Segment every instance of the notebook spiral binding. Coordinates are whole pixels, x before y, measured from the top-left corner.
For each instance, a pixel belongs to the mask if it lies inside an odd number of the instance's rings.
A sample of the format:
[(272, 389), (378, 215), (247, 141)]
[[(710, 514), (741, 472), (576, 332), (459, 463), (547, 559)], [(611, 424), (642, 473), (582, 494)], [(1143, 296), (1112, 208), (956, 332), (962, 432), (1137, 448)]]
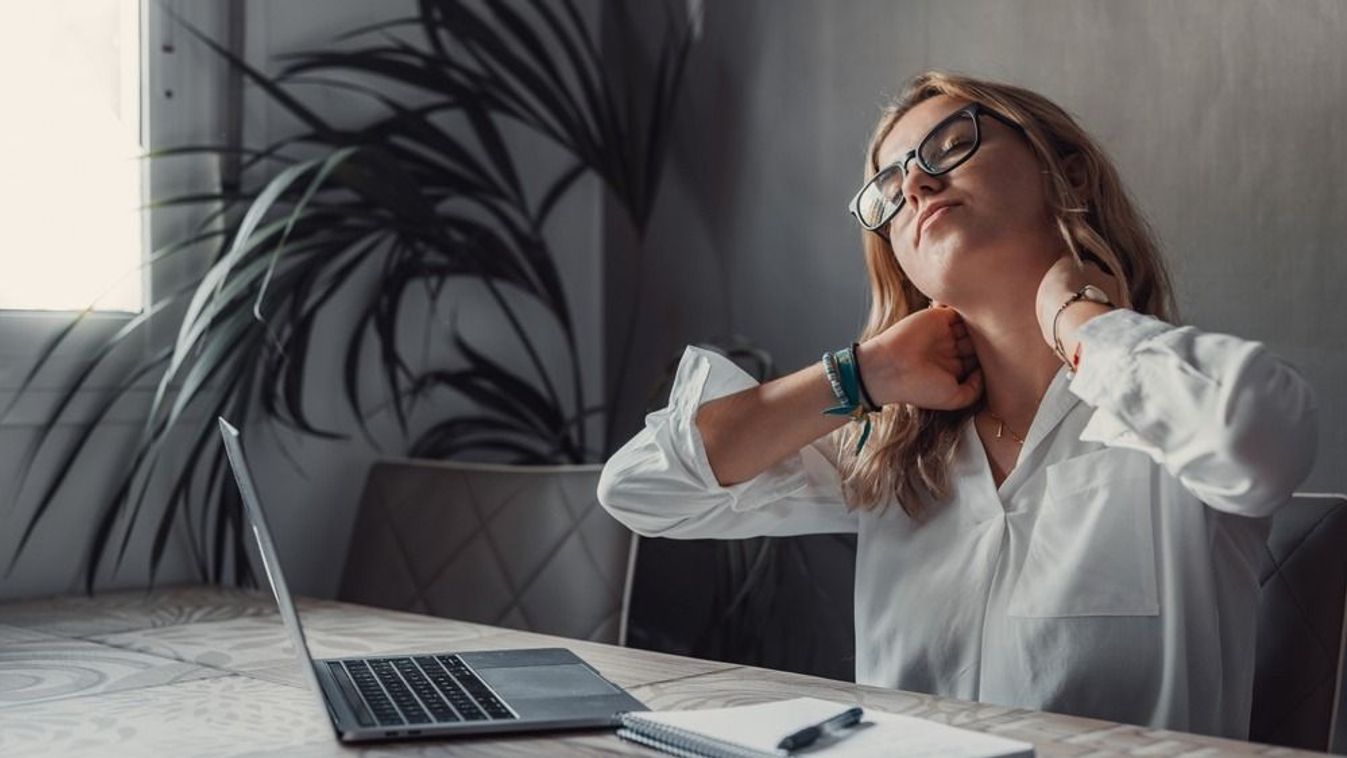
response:
[(644, 720), (637, 714), (625, 714), (621, 716), (621, 727), (617, 732), (618, 737), (683, 758), (774, 758), (776, 754), (746, 749), (687, 730)]

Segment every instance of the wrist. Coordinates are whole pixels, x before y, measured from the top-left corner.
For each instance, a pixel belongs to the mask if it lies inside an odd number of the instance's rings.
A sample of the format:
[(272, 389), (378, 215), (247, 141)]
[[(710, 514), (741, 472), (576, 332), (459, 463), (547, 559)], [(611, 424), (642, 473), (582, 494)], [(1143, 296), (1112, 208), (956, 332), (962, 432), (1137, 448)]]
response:
[[(1068, 305), (1058, 319), (1056, 335), (1064, 354), (1069, 357), (1080, 356), (1079, 331), (1089, 320), (1115, 309), (1115, 306), (1086, 300), (1079, 300)], [(1077, 366), (1068, 358), (1068, 366), (1074, 370)]]
[(881, 407), (895, 402), (896, 398), (892, 397), (888, 390), (894, 384), (889, 374), (889, 362), (883, 360), (883, 354), (873, 338), (857, 345), (855, 351), (860, 369), (860, 379), (874, 403)]
[(872, 426), (870, 414), (881, 410), (872, 401), (866, 391), (860, 373), (859, 345), (853, 342), (850, 346), (838, 351), (825, 351), (822, 356), (823, 367), (837, 404), (823, 411), (826, 416), (846, 416), (861, 426), (854, 453), (859, 454), (870, 434)]
[(1053, 321), (1057, 318), (1059, 309), (1069, 300), (1074, 297), (1079, 288), (1069, 289), (1062, 284), (1040, 292), (1037, 301), (1037, 315), (1041, 332), (1051, 347), (1052, 337)]
[[(1084, 305), (1103, 306), (1105, 310), (1114, 308), (1114, 300), (1109, 294), (1096, 285), (1087, 283), (1076, 290), (1058, 299), (1055, 304), (1040, 297), (1038, 317), (1042, 336), (1060, 360), (1070, 365), (1074, 347), (1063, 342), (1062, 323), (1071, 309), (1077, 309), (1077, 313), (1073, 315), (1077, 327), (1080, 323), (1079, 309)], [(1085, 320), (1100, 313), (1099, 309), (1091, 309)]]

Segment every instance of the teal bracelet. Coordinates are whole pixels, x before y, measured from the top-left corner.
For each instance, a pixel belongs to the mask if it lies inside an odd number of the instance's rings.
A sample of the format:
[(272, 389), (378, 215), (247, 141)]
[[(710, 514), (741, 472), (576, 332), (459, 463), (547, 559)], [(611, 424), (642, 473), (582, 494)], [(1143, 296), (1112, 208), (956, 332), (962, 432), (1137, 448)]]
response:
[(875, 403), (871, 397), (864, 382), (859, 361), (859, 357), (858, 353), (859, 343), (853, 342), (851, 346), (852, 358), (854, 364), (861, 403), (867, 411), (872, 413), (881, 411), (882, 407)]
[[(854, 453), (859, 454), (867, 441), (871, 431), (872, 425), (869, 416), (865, 415), (862, 422), (862, 430)], [(852, 420), (857, 420), (854, 416)]]
[(853, 348), (849, 346), (833, 353), (825, 353), (823, 357), (825, 372), (839, 404), (824, 411), (825, 415), (840, 415), (850, 417), (852, 421), (862, 423), (863, 427), (855, 452), (859, 454), (871, 432), (871, 421), (868, 414), (869, 410), (863, 402), (858, 373)]
[(837, 363), (839, 375), (843, 390), (850, 405), (862, 405), (857, 368), (852, 348), (848, 347), (834, 353), (834, 357)]
[(825, 415), (851, 416), (859, 406), (853, 391), (848, 391), (848, 380), (845, 375), (842, 361), (839, 357), (841, 351), (834, 353), (826, 353), (823, 359), (825, 369), (832, 387), (837, 405), (824, 411)]

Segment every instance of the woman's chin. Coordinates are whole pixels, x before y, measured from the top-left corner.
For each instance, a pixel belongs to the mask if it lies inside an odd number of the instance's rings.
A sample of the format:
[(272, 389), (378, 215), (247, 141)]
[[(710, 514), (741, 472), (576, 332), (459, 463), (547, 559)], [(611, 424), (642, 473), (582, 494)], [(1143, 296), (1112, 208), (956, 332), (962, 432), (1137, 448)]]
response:
[(940, 229), (931, 231), (936, 232), (923, 239), (918, 249), (920, 257), (939, 259), (952, 259), (958, 257), (963, 257), (970, 248), (963, 236), (956, 230), (948, 230)]

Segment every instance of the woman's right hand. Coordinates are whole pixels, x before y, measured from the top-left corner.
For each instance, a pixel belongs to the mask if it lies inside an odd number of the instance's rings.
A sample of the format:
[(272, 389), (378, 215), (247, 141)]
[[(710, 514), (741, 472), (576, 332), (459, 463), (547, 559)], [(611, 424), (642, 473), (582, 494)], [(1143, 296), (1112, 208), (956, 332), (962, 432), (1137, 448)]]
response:
[(860, 345), (858, 359), (864, 384), (874, 402), (881, 405), (903, 402), (931, 410), (952, 410), (968, 406), (979, 399), (983, 390), (983, 377), (966, 327), (957, 311), (940, 303), (911, 314)]

